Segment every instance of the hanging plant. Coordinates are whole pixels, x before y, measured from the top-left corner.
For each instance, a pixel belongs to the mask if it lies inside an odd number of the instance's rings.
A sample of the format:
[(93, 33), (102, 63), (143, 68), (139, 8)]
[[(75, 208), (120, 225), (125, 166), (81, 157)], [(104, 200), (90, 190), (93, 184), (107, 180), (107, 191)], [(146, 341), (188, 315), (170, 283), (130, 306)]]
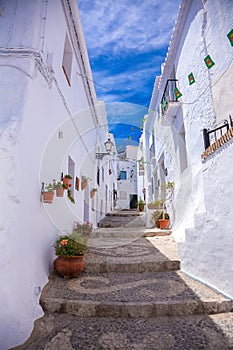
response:
[(90, 198), (92, 199), (95, 195), (96, 191), (97, 193), (97, 188), (93, 188), (90, 192)]
[(68, 188), (69, 187), (71, 186), (70, 182), (72, 178), (72, 176), (68, 174), (64, 176), (62, 180), (64, 185)]
[(75, 201), (71, 193), (71, 190), (69, 189), (68, 188), (67, 195), (70, 201), (74, 204), (75, 204)]
[(54, 194), (54, 188), (53, 184), (49, 183), (50, 184), (46, 185), (44, 191), (42, 193), (42, 197), (43, 203), (47, 203), (51, 204), (53, 202)]

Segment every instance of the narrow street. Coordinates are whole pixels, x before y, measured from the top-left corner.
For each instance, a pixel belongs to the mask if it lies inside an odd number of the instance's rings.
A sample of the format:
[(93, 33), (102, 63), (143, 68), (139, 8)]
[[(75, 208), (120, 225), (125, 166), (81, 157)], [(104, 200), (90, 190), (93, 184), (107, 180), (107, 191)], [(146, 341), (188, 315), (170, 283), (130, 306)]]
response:
[[(106, 217), (108, 226), (118, 218), (121, 223), (121, 227), (99, 228), (95, 230), (89, 242), (88, 252), (85, 256), (86, 268), (81, 277), (72, 279), (66, 280), (52, 272), (49, 282), (43, 290), (40, 302), (45, 313), (44, 317), (36, 321), (33, 333), (27, 343), (16, 349), (40, 349), (53, 350), (62, 349), (66, 350), (77, 349), (100, 350), (133, 349), (184, 350), (213, 349), (218, 350), (233, 349), (233, 326), (232, 301), (204, 285), (190, 278), (180, 270), (180, 264), (176, 244), (171, 235), (161, 235), (165, 232), (136, 226), (140, 217), (136, 213), (124, 215), (121, 211), (119, 217), (117, 213)], [(135, 219), (135, 227), (131, 226)]]

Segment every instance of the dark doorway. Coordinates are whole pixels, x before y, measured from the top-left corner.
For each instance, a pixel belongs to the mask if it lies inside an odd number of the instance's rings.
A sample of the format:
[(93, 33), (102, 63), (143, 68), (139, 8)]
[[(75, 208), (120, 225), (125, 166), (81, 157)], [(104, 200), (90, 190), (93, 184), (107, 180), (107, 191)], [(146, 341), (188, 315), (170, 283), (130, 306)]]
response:
[(135, 194), (130, 194), (130, 209), (137, 209), (138, 196)]

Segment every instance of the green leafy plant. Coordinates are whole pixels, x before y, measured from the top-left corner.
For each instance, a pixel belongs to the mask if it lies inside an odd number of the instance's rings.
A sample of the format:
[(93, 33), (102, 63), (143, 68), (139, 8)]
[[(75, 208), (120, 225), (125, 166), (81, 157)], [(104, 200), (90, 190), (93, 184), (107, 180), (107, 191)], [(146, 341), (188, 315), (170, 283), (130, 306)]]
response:
[(148, 209), (161, 209), (163, 204), (161, 199), (156, 199), (156, 200), (148, 204)]
[[(75, 204), (75, 201), (73, 197), (70, 189), (67, 189), (67, 195), (70, 201), (74, 204)], [(67, 188), (66, 186), (65, 188)]]
[(62, 235), (58, 238), (53, 246), (55, 248), (55, 252), (57, 256), (78, 256), (83, 255), (86, 251), (86, 243), (85, 238), (81, 236), (78, 232), (74, 231), (69, 235)]
[(68, 174), (67, 174), (62, 178), (72, 179), (72, 176)]
[(138, 203), (138, 205), (145, 205), (145, 203), (140, 196)]
[(53, 184), (53, 185), (55, 189), (60, 188), (62, 188), (66, 189), (67, 188), (66, 185), (65, 185), (61, 182), (56, 182), (56, 180)]
[(161, 210), (156, 210), (152, 213), (151, 218), (151, 223), (158, 227), (159, 227), (159, 224), (158, 220), (163, 219), (163, 215), (164, 215), (164, 219), (169, 220), (170, 218), (168, 213), (163, 213), (163, 211)]
[(160, 200), (161, 198), (162, 206), (162, 219), (165, 219), (165, 214), (168, 214), (165, 211), (165, 207), (166, 201), (172, 198), (174, 191), (174, 182), (170, 182), (161, 184), (159, 194)]
[(46, 185), (44, 189), (44, 192), (54, 192), (54, 188), (55, 189), (53, 184), (50, 183)]

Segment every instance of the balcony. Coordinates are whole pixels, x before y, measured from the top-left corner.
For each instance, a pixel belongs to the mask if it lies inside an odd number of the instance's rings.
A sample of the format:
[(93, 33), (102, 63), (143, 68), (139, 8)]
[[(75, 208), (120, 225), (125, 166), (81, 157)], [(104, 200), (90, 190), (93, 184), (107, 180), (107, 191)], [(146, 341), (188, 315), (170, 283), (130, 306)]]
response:
[(181, 104), (178, 100), (175, 94), (175, 90), (177, 87), (177, 79), (168, 79), (165, 87), (163, 95), (161, 101), (161, 106), (162, 114), (163, 118), (162, 123), (166, 125), (167, 124), (171, 124), (173, 121), (173, 117), (176, 116)]

